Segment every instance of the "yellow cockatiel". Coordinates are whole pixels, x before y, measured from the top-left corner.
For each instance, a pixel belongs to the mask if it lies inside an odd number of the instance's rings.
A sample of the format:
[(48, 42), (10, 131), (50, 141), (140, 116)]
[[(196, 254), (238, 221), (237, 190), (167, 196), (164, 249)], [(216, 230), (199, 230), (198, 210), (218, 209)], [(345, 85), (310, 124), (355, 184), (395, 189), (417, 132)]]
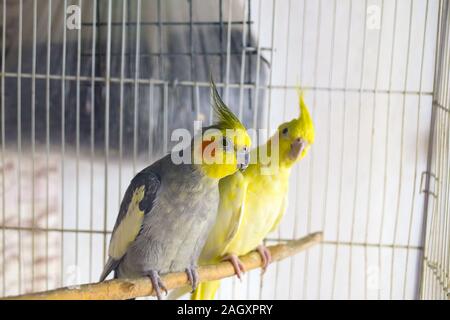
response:
[[(253, 150), (250, 159), (255, 159), (244, 172), (238, 172), (221, 180), (219, 184), (220, 200), (216, 222), (207, 240), (199, 261), (200, 265), (213, 264), (227, 259), (232, 263), (239, 278), (244, 270), (238, 256), (246, 254), (256, 248), (263, 258), (265, 270), (271, 259), (270, 253), (263, 245), (263, 241), (266, 236), (277, 228), (285, 212), (288, 190), (289, 178), (292, 166), (306, 155), (315, 137), (313, 122), (303, 98), (303, 94), (299, 91), (300, 116), (279, 126), (274, 136), (265, 144)], [(192, 299), (213, 299), (221, 281), (201, 282), (192, 295)], [(260, 160), (259, 153), (266, 153), (269, 159), (275, 155), (274, 148), (278, 148), (278, 170), (264, 170), (274, 164)]]

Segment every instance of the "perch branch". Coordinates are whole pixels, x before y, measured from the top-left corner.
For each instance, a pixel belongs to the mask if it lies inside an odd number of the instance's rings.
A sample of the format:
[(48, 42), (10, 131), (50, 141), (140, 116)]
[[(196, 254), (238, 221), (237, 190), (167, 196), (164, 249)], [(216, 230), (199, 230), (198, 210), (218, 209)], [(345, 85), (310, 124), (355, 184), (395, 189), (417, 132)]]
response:
[[(70, 287), (65, 287), (49, 291), (10, 297), (5, 298), (9, 299), (58, 300), (85, 300), (128, 299), (152, 295), (155, 295), (150, 280), (146, 277), (134, 279), (118, 279), (105, 281), (100, 283), (86, 284)], [(273, 261), (278, 261), (294, 255), (322, 241), (322, 232), (317, 232), (300, 239), (286, 242), (286, 243), (269, 246)], [(200, 267), (198, 269), (200, 281), (218, 280), (235, 275), (233, 267), (230, 262), (222, 262), (218, 264)], [(162, 279), (168, 290), (190, 285), (187, 276), (184, 272), (165, 274)], [(240, 258), (245, 267), (245, 270), (250, 270), (258, 268), (262, 266), (262, 260), (260, 256), (257, 252), (253, 251), (248, 254)]]

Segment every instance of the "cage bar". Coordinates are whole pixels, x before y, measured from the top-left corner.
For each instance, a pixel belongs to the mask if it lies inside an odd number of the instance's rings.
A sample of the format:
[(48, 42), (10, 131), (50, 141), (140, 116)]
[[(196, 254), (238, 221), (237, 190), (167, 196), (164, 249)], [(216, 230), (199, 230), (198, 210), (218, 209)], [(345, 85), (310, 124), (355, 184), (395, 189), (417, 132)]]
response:
[[(267, 139), (279, 124), (297, 115), (296, 87), (304, 89), (316, 128), (316, 142), (306, 157), (292, 169), (288, 209), (278, 232), (267, 236), (266, 242), (287, 241), (315, 231), (324, 231), (324, 242), (318, 247), (284, 263), (271, 266), (263, 279), (250, 272), (246, 281), (224, 280), (219, 298), (253, 298), (430, 299), (449, 299), (449, 162), (450, 4), (443, 0), (412, 0), (388, 2), (383, 0), (323, 0), (317, 1), (234, 0), (196, 1), (126, 0), (117, 5), (112, 0), (81, 1), (54, 0), (2, 1), (2, 19), (0, 140), (1, 218), (1, 296), (96, 281), (105, 260), (112, 227), (126, 187), (132, 175), (171, 150), (170, 132), (177, 127), (191, 128), (193, 119), (211, 123), (208, 76), (210, 70), (224, 99), (249, 128), (267, 129)], [(80, 8), (82, 29), (69, 29), (69, 4)], [(255, 134), (253, 146), (263, 142)]]

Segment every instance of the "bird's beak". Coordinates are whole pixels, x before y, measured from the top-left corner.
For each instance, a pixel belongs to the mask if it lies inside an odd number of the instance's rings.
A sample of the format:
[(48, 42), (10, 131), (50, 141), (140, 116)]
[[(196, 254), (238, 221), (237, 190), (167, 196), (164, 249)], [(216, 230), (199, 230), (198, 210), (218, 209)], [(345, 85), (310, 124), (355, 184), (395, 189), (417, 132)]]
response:
[(306, 147), (306, 143), (303, 139), (299, 138), (297, 138), (291, 145), (290, 151), (289, 152), (289, 156), (291, 160), (295, 161), (304, 149)]
[(238, 151), (237, 152), (237, 168), (242, 171), (243, 171), (248, 167), (250, 160), (250, 154), (248, 150), (240, 150)]

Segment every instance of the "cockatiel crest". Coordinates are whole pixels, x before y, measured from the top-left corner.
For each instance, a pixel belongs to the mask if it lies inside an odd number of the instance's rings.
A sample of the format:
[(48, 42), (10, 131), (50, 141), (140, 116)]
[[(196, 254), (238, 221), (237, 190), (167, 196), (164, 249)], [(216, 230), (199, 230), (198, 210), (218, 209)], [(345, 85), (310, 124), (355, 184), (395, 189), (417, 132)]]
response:
[(210, 79), (212, 107), (214, 112), (215, 120), (212, 126), (203, 129), (202, 135), (201, 148), (194, 147), (196, 159), (201, 159), (201, 166), (208, 176), (215, 178), (222, 178), (235, 172), (236, 168), (241, 169), (245, 169), (249, 162), (250, 157), (249, 153), (251, 144), (251, 140), (244, 126), (241, 122), (232, 112), (220, 97), (212, 77)]
[(314, 143), (315, 133), (315, 131), (313, 121), (306, 104), (304, 100), (304, 91), (299, 88), (297, 90), (298, 95), (300, 111), (298, 120), (300, 129), (300, 134), (305, 138), (309, 145)]
[(215, 120), (214, 127), (221, 130), (232, 129), (238, 129), (245, 130), (244, 126), (241, 122), (232, 112), (226, 105), (222, 100), (218, 92), (215, 84), (211, 75), (210, 81), (212, 104), (215, 116)]

